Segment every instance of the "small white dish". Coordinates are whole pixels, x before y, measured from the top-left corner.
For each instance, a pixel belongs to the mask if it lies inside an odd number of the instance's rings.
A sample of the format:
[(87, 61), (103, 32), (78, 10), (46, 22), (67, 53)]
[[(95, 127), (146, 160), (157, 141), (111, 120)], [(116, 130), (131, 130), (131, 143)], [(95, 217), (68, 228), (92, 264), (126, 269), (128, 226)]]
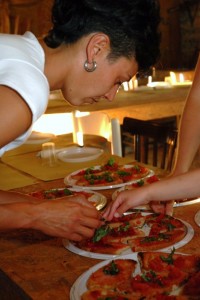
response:
[(102, 149), (90, 147), (84, 147), (72, 146), (74, 147), (64, 148), (66, 149), (58, 152), (57, 151), (57, 156), (59, 160), (66, 162), (70, 162), (72, 163), (79, 162), (83, 162), (93, 160), (97, 158), (101, 155), (102, 155), (104, 151)]

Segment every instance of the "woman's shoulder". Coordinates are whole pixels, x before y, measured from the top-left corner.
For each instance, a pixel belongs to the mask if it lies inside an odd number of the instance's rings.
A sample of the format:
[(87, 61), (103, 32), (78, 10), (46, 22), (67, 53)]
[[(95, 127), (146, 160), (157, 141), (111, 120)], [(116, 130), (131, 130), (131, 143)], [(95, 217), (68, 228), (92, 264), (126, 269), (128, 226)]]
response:
[(26, 32), (22, 35), (10, 34), (0, 34), (0, 60), (6, 59), (19, 60), (27, 61), (34, 64), (39, 65), (44, 63), (44, 52), (38, 40), (34, 34), (30, 32)]

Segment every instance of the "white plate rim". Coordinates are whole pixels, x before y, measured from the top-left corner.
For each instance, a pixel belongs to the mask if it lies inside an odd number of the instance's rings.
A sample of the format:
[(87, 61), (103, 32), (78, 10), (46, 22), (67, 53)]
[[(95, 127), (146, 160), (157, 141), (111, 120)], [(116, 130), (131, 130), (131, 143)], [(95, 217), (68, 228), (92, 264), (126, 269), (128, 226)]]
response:
[[(84, 170), (88, 169), (88, 166), (87, 168), (83, 168), (75, 171), (67, 175), (64, 179), (64, 183), (67, 185), (69, 185), (75, 188), (87, 189), (92, 190), (102, 190), (118, 188), (125, 186), (123, 185), (128, 185), (138, 181), (145, 178), (151, 174), (151, 176), (154, 175), (154, 171), (150, 169), (146, 168), (150, 171), (149, 172), (146, 176), (142, 177), (139, 179), (132, 180), (128, 182), (124, 183), (117, 184), (113, 185), (99, 186), (79, 186), (75, 184), (75, 180), (70, 179), (71, 176), (76, 174), (81, 171)], [(128, 168), (133, 166), (135, 165), (126, 164), (122, 166), (126, 168)], [(98, 165), (100, 166), (94, 166), (90, 168), (97, 169), (101, 167), (102, 166)]]
[(200, 227), (200, 210), (198, 210), (195, 215), (194, 219), (196, 224)]
[[(71, 242), (65, 239), (63, 239), (63, 246), (68, 250), (72, 252), (81, 256), (97, 259), (113, 259), (117, 257), (121, 257), (124, 255), (136, 253), (131, 250), (132, 249), (125, 250), (122, 254), (118, 255), (106, 254), (96, 253), (83, 250), (77, 247)], [(177, 249), (185, 245), (193, 238), (194, 234), (194, 230), (192, 226), (188, 223), (182, 220), (178, 219), (177, 219), (184, 223), (184, 224), (187, 228), (187, 233), (184, 238), (180, 241), (174, 244), (164, 248), (156, 250), (155, 252), (161, 251), (165, 251), (166, 252), (170, 251), (174, 248)], [(148, 213), (143, 213), (146, 214)]]
[[(73, 146), (75, 147), (69, 147), (57, 152), (56, 155), (60, 161), (69, 162), (73, 163), (78, 162), (83, 162), (93, 160), (97, 158), (104, 153), (104, 150), (99, 148), (89, 147), (79, 147)], [(65, 154), (68, 153), (76, 153), (78, 154), (91, 153), (91, 155), (83, 157), (69, 158), (65, 158)]]
[[(84, 292), (88, 290), (86, 286), (86, 283), (90, 275), (100, 268), (112, 261), (114, 259), (107, 259), (109, 260), (105, 260), (96, 264), (90, 268), (78, 277), (72, 286), (70, 290), (70, 300), (81, 300), (81, 296)], [(137, 261), (137, 265), (136, 269), (133, 274), (139, 274), (141, 271), (140, 266), (138, 262), (138, 252), (135, 252), (133, 253), (115, 257), (114, 260), (117, 259), (129, 259)], [(159, 250), (159, 252), (165, 253), (169, 253), (169, 251), (167, 251)], [(179, 254), (184, 255), (189, 255), (184, 253), (179, 253)]]

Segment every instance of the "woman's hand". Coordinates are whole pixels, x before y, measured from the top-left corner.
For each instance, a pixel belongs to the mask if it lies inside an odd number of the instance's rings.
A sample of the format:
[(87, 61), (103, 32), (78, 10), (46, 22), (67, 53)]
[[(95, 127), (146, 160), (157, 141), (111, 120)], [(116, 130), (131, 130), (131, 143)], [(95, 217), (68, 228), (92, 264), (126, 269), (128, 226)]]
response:
[(85, 238), (90, 238), (94, 233), (95, 229), (101, 225), (100, 218), (99, 214), (95, 207), (86, 200), (84, 196), (81, 195), (68, 198), (70, 197), (49, 201), (47, 201), (34, 205), (33, 214), (34, 218), (31, 227), (40, 230), (46, 234), (59, 237), (64, 238), (75, 241), (79, 241)]
[(153, 211), (157, 213), (161, 213), (166, 214), (172, 216), (173, 213), (173, 209), (174, 201), (159, 202), (153, 201), (149, 203), (149, 205)]
[(148, 198), (148, 194), (146, 191), (148, 190), (148, 186), (146, 186), (141, 188), (133, 190), (126, 190), (119, 193), (115, 201), (106, 209), (104, 214), (103, 215), (103, 216), (106, 220), (111, 221), (114, 216), (117, 217), (121, 216), (123, 213), (132, 208), (134, 208), (142, 204), (146, 204), (149, 202)]
[[(152, 191), (154, 190), (156, 185), (157, 186), (161, 184), (159, 182), (153, 184), (144, 186), (140, 188), (132, 190), (126, 190), (118, 194), (117, 198), (116, 199), (105, 211), (103, 215), (103, 217), (109, 221), (114, 217), (118, 217), (128, 210), (133, 208), (137, 208), (138, 206), (143, 205), (149, 204), (153, 211), (155, 212), (167, 214), (172, 215), (173, 209), (173, 201), (168, 201), (166, 200), (161, 202), (151, 200), (155, 198), (152, 195)], [(159, 197), (159, 193), (157, 193), (157, 197)]]

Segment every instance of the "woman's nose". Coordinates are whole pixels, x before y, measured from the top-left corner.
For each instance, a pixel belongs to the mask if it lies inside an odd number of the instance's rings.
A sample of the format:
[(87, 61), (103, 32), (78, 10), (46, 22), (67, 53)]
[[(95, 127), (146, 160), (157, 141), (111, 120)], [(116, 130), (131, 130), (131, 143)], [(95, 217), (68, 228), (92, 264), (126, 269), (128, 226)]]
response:
[(114, 87), (110, 89), (110, 91), (105, 94), (105, 98), (110, 101), (110, 102), (114, 100), (114, 96), (115, 97), (119, 87), (118, 86), (114, 86)]

